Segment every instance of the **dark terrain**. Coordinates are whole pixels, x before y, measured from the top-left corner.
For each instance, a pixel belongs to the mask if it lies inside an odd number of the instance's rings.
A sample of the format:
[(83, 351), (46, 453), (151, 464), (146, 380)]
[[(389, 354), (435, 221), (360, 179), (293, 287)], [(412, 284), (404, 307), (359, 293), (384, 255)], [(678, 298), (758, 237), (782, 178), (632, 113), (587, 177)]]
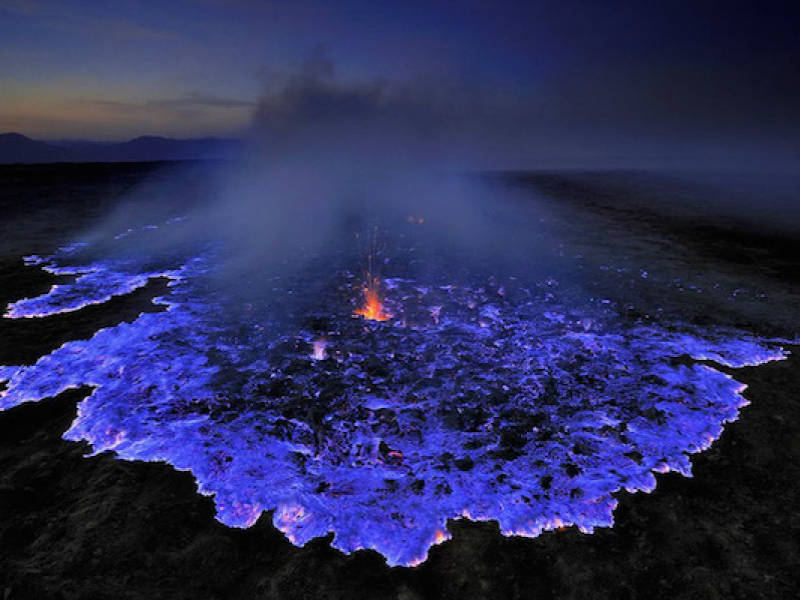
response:
[[(329, 540), (316, 540), (304, 548), (294, 547), (265, 515), (249, 530), (230, 529), (215, 521), (212, 501), (197, 494), (192, 476), (163, 464), (118, 461), (110, 453), (87, 458), (88, 446), (61, 440), (87, 390), (74, 390), (48, 400), (0, 412), (0, 596), (1, 600), (67, 598), (207, 598), (623, 598), (793, 598), (800, 588), (800, 438), (800, 356), (736, 371), (737, 379), (749, 384), (745, 395), (751, 402), (708, 451), (693, 457), (694, 477), (689, 480), (675, 473), (658, 476), (658, 488), (651, 494), (620, 494), (615, 527), (586, 536), (571, 528), (530, 539), (501, 537), (495, 523), (451, 522), (454, 539), (433, 549), (421, 567), (388, 569), (378, 553), (363, 551), (347, 557), (329, 547)], [(675, 186), (673, 197), (686, 200), (669, 206), (647, 201), (653, 189), (647, 176), (617, 173), (542, 173), (517, 175), (514, 183), (544, 192), (562, 205), (590, 212), (622, 228), (656, 229), (681, 246), (699, 269), (713, 268), (731, 277), (771, 286), (789, 298), (778, 315), (774, 303), (742, 315), (731, 310), (730, 319), (760, 332), (788, 336), (797, 330), (800, 275), (800, 240), (786, 209), (761, 229), (745, 218), (716, 219), (713, 210), (704, 216), (691, 212), (691, 194), (708, 195), (709, 188), (671, 179), (660, 181), (654, 188)], [(47, 291), (54, 278), (21, 264), (24, 254), (50, 252), (110, 212), (122, 196), (140, 188), (145, 178), (177, 176), (188, 197), (202, 193), (209, 181), (201, 165), (179, 171), (175, 164), (0, 167), (0, 209), (5, 217), (0, 248), (0, 304)], [(135, 318), (163, 290), (157, 282), (133, 294), (71, 314), (30, 321), (0, 321), (0, 364), (28, 364), (67, 340), (89, 337), (100, 327)]]

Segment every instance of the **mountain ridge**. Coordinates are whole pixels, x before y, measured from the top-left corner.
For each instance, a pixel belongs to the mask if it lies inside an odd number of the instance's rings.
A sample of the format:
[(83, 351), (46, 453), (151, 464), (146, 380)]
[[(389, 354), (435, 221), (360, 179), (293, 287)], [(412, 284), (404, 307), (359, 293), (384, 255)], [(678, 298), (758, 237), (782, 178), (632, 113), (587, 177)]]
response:
[(235, 157), (241, 149), (243, 143), (237, 139), (209, 137), (184, 139), (178, 139), (152, 135), (140, 136), (124, 142), (101, 142), (85, 140), (64, 140), (53, 142), (36, 140), (16, 132), (0, 133), (0, 164), (25, 164), (65, 162), (70, 163), (93, 162), (138, 162), (172, 160), (226, 159)]

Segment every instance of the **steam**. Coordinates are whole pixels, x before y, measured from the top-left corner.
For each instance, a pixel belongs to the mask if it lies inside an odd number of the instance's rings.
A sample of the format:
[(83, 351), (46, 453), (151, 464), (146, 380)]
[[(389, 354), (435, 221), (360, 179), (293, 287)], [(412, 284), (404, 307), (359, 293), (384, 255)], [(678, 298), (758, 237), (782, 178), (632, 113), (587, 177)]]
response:
[(337, 77), (335, 67), (319, 47), (297, 73), (281, 78), (267, 90), (254, 116), (252, 142), (262, 155), (281, 160), (300, 158), (304, 161), (323, 160), (332, 167), (351, 171), (366, 168), (373, 173), (378, 166), (394, 170), (400, 165), (419, 165), (433, 161), (440, 168), (464, 167), (474, 162), (478, 143), (475, 133), (492, 109), (482, 91), (446, 77), (437, 80), (424, 76), (405, 82), (385, 80), (343, 82)]
[[(338, 268), (357, 271), (359, 258), (356, 236), (376, 228), (389, 246), (399, 243), (416, 246), (421, 259), (403, 266), (406, 275), (450, 269), (466, 254), (501, 266), (505, 262), (525, 263), (525, 257), (537, 252), (536, 222), (540, 216), (509, 201), (510, 191), (499, 191), (471, 173), (483, 166), (492, 145), (485, 134), (491, 127), (491, 116), (502, 113), (501, 107), (483, 93), (453, 79), (420, 77), (412, 81), (344, 81), (320, 48), (295, 72), (279, 77), (269, 85), (254, 114), (245, 157), (239, 163), (219, 165), (209, 173), (183, 175), (199, 192), (188, 198), (167, 199), (180, 192), (160, 181), (143, 187), (136, 195), (160, 199), (146, 205), (188, 216), (186, 224), (158, 238), (147, 251), (173, 255), (176, 247), (201, 246), (212, 240), (225, 250), (215, 276), (222, 287), (248, 290), (255, 296), (269, 296), (270, 278), (299, 275), (321, 255)], [(118, 231), (131, 216), (128, 208), (112, 216), (106, 225)], [(408, 222), (409, 215), (422, 220), (413, 227)], [(512, 234), (511, 223), (520, 235)]]
[[(236, 162), (172, 168), (133, 189), (127, 202), (88, 237), (99, 257), (150, 255), (155, 270), (176, 269), (199, 252), (212, 248), (216, 255), (207, 276), (210, 290), (222, 290), (241, 305), (286, 306), (287, 299), (275, 299), (276, 280), (294, 281), (291, 314), (304, 315), (331, 283), (319, 275), (350, 274), (354, 297), (361, 297), (366, 281), (359, 281), (363, 257), (357, 240), (376, 230), (382, 251), (374, 258), (380, 277), (409, 277), (440, 284), (458, 283), (458, 278), (485, 280), (489, 276), (524, 275), (536, 281), (558, 274), (550, 257), (560, 242), (541, 223), (548, 211), (527, 189), (524, 199), (508, 188), (477, 173), (497, 158), (498, 138), (511, 130), (503, 125), (506, 117), (503, 99), (451, 77), (420, 76), (407, 80), (357, 80), (340, 77), (322, 49), (317, 49), (299, 69), (271, 79), (254, 114), (243, 158)], [(166, 222), (177, 217), (186, 217), (178, 226), (163, 227), (142, 246), (140, 240), (120, 245), (116, 238), (128, 228)]]

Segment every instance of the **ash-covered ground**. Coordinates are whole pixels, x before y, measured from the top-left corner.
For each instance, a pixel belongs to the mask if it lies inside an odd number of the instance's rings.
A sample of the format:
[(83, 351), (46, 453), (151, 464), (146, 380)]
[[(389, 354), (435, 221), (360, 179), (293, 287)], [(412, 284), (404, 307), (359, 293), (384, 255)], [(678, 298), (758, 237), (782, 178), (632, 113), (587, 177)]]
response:
[[(692, 195), (713, 196), (715, 187), (644, 173), (505, 174), (495, 185), (535, 199), (537, 210), (511, 230), (523, 238), (528, 225), (546, 222), (526, 281), (514, 262), (475, 249), (440, 258), (450, 250), (433, 234), (437, 222), (410, 220), (384, 234), (382, 293), (392, 320), (370, 324), (352, 315), (359, 302), (358, 275), (346, 269), (359, 259), (356, 251), (312, 261), (295, 279), (316, 281), (310, 288), (291, 279), (272, 285), (269, 306), (259, 306), (245, 288), (231, 293), (213, 309), (236, 315), (237, 336), (224, 327), (209, 363), (194, 363), (182, 384), (191, 387), (204, 370), (216, 395), (188, 392), (142, 419), (130, 380), (107, 386), (108, 369), (68, 360), (58, 378), (50, 362), (16, 387), (58, 396), (0, 412), (3, 509), (0, 582), (7, 597), (643, 597), (788, 597), (797, 589), (791, 566), (797, 557), (796, 358), (739, 370), (727, 367), (763, 362), (795, 336), (798, 319), (797, 238), (790, 228), (697, 212)], [(188, 198), (209, 188), (203, 167), (129, 166), (7, 167), (3, 201), (9, 235), (3, 242), (3, 305), (46, 293), (55, 279), (21, 257), (54, 253), (110, 210), (129, 188), (157, 178)], [(80, 295), (88, 306), (34, 319), (2, 319), (2, 365), (30, 365), (68, 341), (79, 347), (103, 327), (113, 341), (93, 350), (126, 357), (138, 347), (113, 333), (155, 323), (137, 345), (166, 332), (171, 345), (141, 359), (136, 384), (160, 385), (147, 371), (152, 356), (186, 357), (173, 330), (159, 330), (167, 303), (151, 303), (154, 297), (198, 298), (197, 287), (182, 290), (174, 271), (148, 270), (166, 277), (143, 277), (118, 259), (101, 280), (119, 292), (109, 300), (90, 272)], [(60, 439), (75, 419), (75, 403), (91, 391), (90, 384), (102, 391), (73, 436), (128, 458), (159, 459), (192, 471), (215, 501), (197, 495), (193, 477), (163, 464), (119, 461), (108, 451), (86, 459), (87, 445)], [(215, 424), (214, 456), (189, 450), (175, 422)], [(749, 385), (743, 396), (751, 402), (710, 448), (692, 456), (693, 479), (651, 470), (689, 470), (684, 453), (706, 447), (740, 406), (737, 381)], [(255, 431), (293, 452), (263, 462), (241, 459), (265, 438), (247, 438)], [(203, 307), (197, 339), (207, 355), (209, 331), (221, 321)], [(499, 520), (503, 533), (542, 534), (532, 539), (501, 536), (497, 522), (445, 521), (460, 514)], [(308, 506), (290, 506), (274, 489), (298, 488)], [(433, 547), (421, 567), (389, 569), (383, 562), (418, 563), (431, 544), (450, 536), (454, 539)], [(240, 428), (242, 415), (260, 415), (262, 429)], [(272, 525), (273, 521), (295, 541), (311, 542), (298, 550)], [(225, 518), (227, 500), (248, 508)], [(43, 309), (35, 304), (16, 304), (20, 314)], [(498, 208), (485, 217), (502, 221), (508, 215)], [(49, 308), (70, 305), (69, 292)], [(304, 512), (323, 517), (308, 527)], [(298, 402), (309, 391), (322, 402)], [(688, 417), (664, 403), (693, 409)], [(598, 512), (580, 509), (587, 496)], [(619, 488), (652, 490), (635, 496)], [(536, 411), (519, 399), (535, 397)], [(15, 398), (13, 378), (5, 398)], [(227, 440), (229, 457), (218, 453)]]

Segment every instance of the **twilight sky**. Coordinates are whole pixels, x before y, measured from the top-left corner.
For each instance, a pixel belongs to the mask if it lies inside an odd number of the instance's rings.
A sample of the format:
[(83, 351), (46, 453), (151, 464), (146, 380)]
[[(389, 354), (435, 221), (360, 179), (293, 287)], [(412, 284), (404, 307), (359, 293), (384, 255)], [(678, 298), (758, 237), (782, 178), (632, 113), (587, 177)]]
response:
[(516, 145), (530, 140), (530, 154), (625, 153), (718, 152), (735, 146), (741, 153), (770, 151), (796, 156), (800, 151), (800, 19), (791, 2), (561, 0), (520, 2), (444, 2), (193, 0), (99, 2), (95, 1), (0, 0), (0, 131), (16, 131), (37, 138), (123, 139), (149, 134), (182, 137), (241, 134), (249, 128), (261, 101), (323, 48), (339, 86), (361, 86), (376, 82), (402, 82), (406, 89), (423, 80), (427, 95), (432, 81), (448, 81), (447, 93), (484, 98), (465, 112), (486, 113), (484, 101), (520, 125)]

